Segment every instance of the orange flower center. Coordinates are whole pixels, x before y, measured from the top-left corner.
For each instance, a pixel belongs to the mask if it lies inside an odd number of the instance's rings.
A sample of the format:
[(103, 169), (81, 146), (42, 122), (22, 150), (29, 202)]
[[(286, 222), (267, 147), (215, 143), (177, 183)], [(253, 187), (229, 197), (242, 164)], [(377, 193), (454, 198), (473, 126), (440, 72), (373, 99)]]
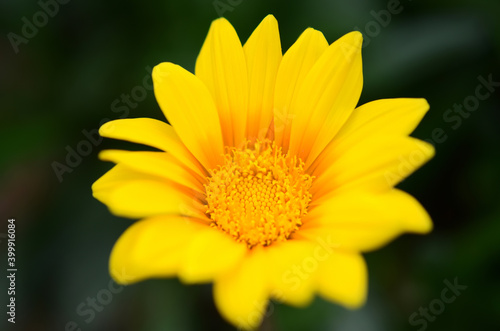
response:
[(225, 164), (213, 171), (206, 187), (207, 212), (213, 221), (211, 225), (227, 233), (240, 242), (246, 242), (249, 248), (258, 245), (267, 246), (276, 241), (284, 241), (302, 225), (301, 219), (307, 212), (308, 205), (311, 199), (309, 191), (313, 178), (304, 173), (304, 162), (295, 156), (283, 155), (280, 149), (268, 140), (251, 143), (247, 142), (242, 149), (232, 148), (225, 156)]

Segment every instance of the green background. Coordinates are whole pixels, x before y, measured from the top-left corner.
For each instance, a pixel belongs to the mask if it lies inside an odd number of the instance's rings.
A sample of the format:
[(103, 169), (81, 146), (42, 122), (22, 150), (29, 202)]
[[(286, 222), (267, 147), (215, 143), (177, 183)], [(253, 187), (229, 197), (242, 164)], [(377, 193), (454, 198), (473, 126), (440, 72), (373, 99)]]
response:
[[(68, 150), (75, 150), (88, 140), (82, 131), (93, 132), (103, 120), (124, 117), (163, 117), (151, 90), (147, 90), (142, 100), (128, 106), (121, 100), (122, 94), (137, 93), (148, 75), (147, 68), (165, 61), (177, 63), (191, 71), (211, 21), (220, 15), (212, 1), (92, 1), (70, 0), (15, 51), (8, 37), (9, 33), (22, 35), (23, 17), (32, 22), (34, 14), (43, 23), (40, 4), (34, 1), (3, 1), (0, 5), (2, 39), (0, 45), (0, 233), (7, 233), (7, 218), (17, 218), (17, 324), (7, 323), (4, 307), (0, 315), (0, 330), (64, 330), (72, 321), (83, 330), (234, 330), (219, 315), (214, 306), (210, 285), (185, 286), (175, 279), (145, 281), (122, 289), (108, 298), (102, 293), (111, 285), (106, 263), (114, 242), (133, 221), (112, 216), (104, 206), (92, 198), (90, 185), (112, 165), (97, 160), (97, 151), (107, 148), (131, 147), (124, 143), (106, 140), (95, 146), (59, 179), (53, 168), (55, 162), (66, 165)], [(423, 324), (410, 324), (410, 316), (421, 308), (434, 304), (436, 310), (445, 279), (468, 287), (426, 326), (426, 330), (500, 330), (500, 324), (500, 193), (500, 135), (499, 94), (496, 90), (474, 110), (452, 120), (444, 118), (446, 111), (475, 93), (479, 76), (499, 82), (500, 2), (495, 0), (440, 1), (402, 0), (399, 7), (403, 9), (381, 25), (374, 17), (392, 1), (280, 1), (220, 0), (228, 6), (223, 14), (235, 27), (243, 43), (266, 14), (273, 13), (279, 21), (283, 50), (287, 49), (306, 27), (310, 26), (322, 31), (330, 42), (355, 28), (362, 31), (366, 39), (363, 50), (365, 84), (360, 103), (388, 97), (425, 97), (432, 107), (413, 136), (436, 142), (436, 157), (399, 186), (420, 200), (434, 219), (435, 230), (427, 236), (404, 235), (380, 250), (365, 254), (369, 269), (369, 294), (367, 303), (361, 310), (351, 311), (318, 298), (308, 308), (300, 309), (273, 303), (261, 330), (423, 330)], [(86, 301), (99, 295), (110, 302), (91, 313)], [(3, 275), (0, 279), (0, 306), (5, 307), (7, 282)], [(1, 270), (6, 270), (6, 240), (0, 236)]]

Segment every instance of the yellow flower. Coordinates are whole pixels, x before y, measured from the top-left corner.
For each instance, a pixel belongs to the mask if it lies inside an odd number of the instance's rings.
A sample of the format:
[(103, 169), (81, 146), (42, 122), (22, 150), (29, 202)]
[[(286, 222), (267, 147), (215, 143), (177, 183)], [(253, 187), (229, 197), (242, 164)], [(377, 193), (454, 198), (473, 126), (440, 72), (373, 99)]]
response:
[(108, 150), (101, 152), (100, 158), (117, 164), (93, 185), (93, 194), (116, 215), (142, 219), (130, 227), (116, 243), (110, 258), (110, 273), (117, 282), (127, 284), (149, 278), (178, 276), (185, 283), (213, 282), (214, 300), (222, 315), (238, 327), (249, 329), (260, 325), (269, 298), (297, 306), (307, 305), (316, 294), (350, 308), (358, 307), (364, 303), (367, 290), (367, 271), (361, 253), (378, 248), (404, 232), (426, 233), (433, 227), (428, 214), (414, 198), (393, 187), (433, 156), (433, 146), (409, 136), (429, 108), (425, 99), (387, 99), (371, 102), (356, 108), (362, 88), (361, 33), (351, 32), (329, 45), (321, 32), (308, 28), (282, 56), (277, 20), (269, 14), (242, 46), (232, 25), (222, 17), (214, 21), (197, 60), (194, 75), (173, 63), (161, 63), (153, 69), (153, 79), (156, 98), (169, 123), (147, 118), (123, 119), (106, 123), (99, 129), (102, 136), (153, 146), (160, 151), (134, 151)]

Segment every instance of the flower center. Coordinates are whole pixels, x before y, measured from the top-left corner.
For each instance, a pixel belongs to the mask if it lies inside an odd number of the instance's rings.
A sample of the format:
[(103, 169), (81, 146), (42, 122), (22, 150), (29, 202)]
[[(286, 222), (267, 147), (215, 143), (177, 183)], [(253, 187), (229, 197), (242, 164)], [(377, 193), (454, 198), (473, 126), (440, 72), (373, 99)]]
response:
[(313, 178), (304, 173), (304, 162), (295, 156), (283, 155), (280, 149), (268, 140), (251, 143), (247, 142), (242, 149), (232, 148), (225, 156), (225, 164), (214, 170), (206, 186), (207, 212), (212, 220), (211, 226), (215, 227), (227, 233), (240, 242), (246, 242), (249, 248), (258, 245), (267, 246), (276, 241), (284, 241), (302, 225), (301, 219), (307, 212), (308, 205), (311, 199), (309, 191)]

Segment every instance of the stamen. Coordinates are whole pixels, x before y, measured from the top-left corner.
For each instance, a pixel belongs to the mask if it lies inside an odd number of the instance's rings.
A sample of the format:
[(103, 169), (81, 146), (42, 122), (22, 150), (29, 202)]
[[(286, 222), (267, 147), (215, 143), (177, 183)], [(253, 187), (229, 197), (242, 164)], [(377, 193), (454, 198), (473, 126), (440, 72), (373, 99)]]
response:
[(249, 248), (258, 245), (267, 246), (276, 241), (286, 241), (290, 235), (300, 227), (302, 218), (307, 212), (308, 205), (311, 199), (309, 191), (313, 178), (304, 173), (304, 162), (295, 156), (283, 155), (280, 149), (268, 140), (253, 143), (247, 142), (241, 149), (231, 148), (225, 156), (225, 164), (218, 169), (213, 170), (206, 187), (207, 212), (213, 221), (211, 225), (227, 233), (240, 242), (246, 242)]

